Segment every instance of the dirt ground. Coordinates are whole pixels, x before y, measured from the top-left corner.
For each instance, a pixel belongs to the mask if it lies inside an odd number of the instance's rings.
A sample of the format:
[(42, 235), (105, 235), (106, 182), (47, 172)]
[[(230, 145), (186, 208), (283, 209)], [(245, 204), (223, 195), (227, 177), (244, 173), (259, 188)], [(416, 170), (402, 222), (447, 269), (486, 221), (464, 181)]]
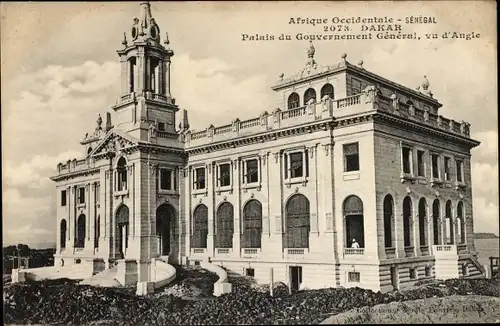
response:
[(329, 318), (320, 324), (406, 324), (421, 323), (425, 324), (438, 323), (491, 323), (500, 322), (500, 298), (485, 296), (468, 295), (470, 296), (453, 296), (441, 298), (432, 298), (403, 302), (395, 302), (388, 304), (382, 304), (371, 307), (366, 307), (354, 309), (348, 311)]

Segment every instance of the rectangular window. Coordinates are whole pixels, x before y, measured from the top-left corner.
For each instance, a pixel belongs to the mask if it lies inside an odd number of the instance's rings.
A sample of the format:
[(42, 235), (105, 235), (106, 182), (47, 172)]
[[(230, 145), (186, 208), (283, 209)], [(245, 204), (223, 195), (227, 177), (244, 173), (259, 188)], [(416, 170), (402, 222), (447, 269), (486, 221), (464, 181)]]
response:
[(246, 276), (253, 277), (254, 277), (255, 273), (254, 269), (252, 268), (246, 268), (245, 273), (246, 271)]
[(358, 272), (349, 272), (348, 275), (348, 282), (360, 282), (360, 273)]
[(457, 181), (459, 182), (463, 182), (463, 161), (459, 160), (457, 160), (456, 163), (456, 173)]
[(290, 155), (289, 153), (290, 159), (290, 172), (291, 178), (295, 178), (304, 176), (303, 171), (304, 167), (303, 166), (303, 153), (291, 153)]
[(450, 167), (451, 159), (448, 157), (444, 157), (444, 165), (445, 179), (446, 181), (450, 181), (451, 179), (451, 165)]
[(417, 277), (417, 273), (416, 268), (411, 268), (409, 269), (410, 279), (416, 279)]
[(426, 266), (425, 269), (425, 275), (426, 277), (430, 277), (431, 275), (431, 273), (432, 271), (430, 266)]
[(248, 160), (244, 163), (246, 164), (245, 179), (246, 183), (255, 183), (259, 181), (259, 177), (258, 170), (259, 168), (257, 159), (250, 159), (252, 160)]
[(231, 166), (228, 162), (227, 164), (223, 164), (219, 165), (219, 186), (223, 187), (228, 186), (230, 186), (231, 182)]
[(424, 177), (425, 175), (425, 165), (424, 160), (425, 152), (423, 151), (418, 150), (417, 153), (417, 172), (418, 176), (420, 176)]
[(66, 194), (66, 190), (62, 190), (61, 193), (61, 206), (66, 206), (67, 195)]
[(173, 171), (169, 169), (162, 169), (164, 168), (160, 169), (160, 189), (163, 190), (174, 190), (173, 182)]
[(359, 150), (358, 143), (354, 143), (350, 144), (347, 144), (343, 145), (344, 158), (344, 162), (345, 172), (355, 171), (359, 171)]
[(158, 130), (161, 131), (165, 131), (165, 123), (163, 122), (159, 122), (158, 125)]
[(433, 154), (431, 155), (432, 165), (432, 177), (435, 179), (439, 179), (440, 175), (439, 170), (439, 157), (437, 154)]
[(406, 174), (411, 174), (412, 170), (411, 172), (411, 149), (407, 147), (403, 147), (402, 149), (403, 163), (403, 172)]
[(82, 187), (78, 189), (78, 203), (80, 204), (84, 204), (85, 202), (85, 189), (86, 188)]
[(205, 189), (206, 184), (205, 183), (205, 168), (198, 168), (196, 169), (195, 170), (195, 175), (194, 188), (197, 189)]

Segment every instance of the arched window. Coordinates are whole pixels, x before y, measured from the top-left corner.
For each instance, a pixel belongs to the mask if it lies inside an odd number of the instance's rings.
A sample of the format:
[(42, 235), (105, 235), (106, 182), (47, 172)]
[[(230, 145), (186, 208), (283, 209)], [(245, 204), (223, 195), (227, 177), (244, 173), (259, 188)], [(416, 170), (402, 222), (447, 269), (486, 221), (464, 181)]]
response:
[(261, 248), (262, 219), (262, 207), (261, 203), (257, 200), (251, 200), (244, 205), (243, 214), (243, 248)]
[(404, 198), (403, 203), (403, 224), (404, 242), (404, 246), (407, 247), (411, 247), (412, 245), (412, 228), (411, 224), (412, 212), (412, 203), (411, 198), (408, 196)]
[(393, 237), (394, 221), (394, 217), (393, 210), (394, 204), (393, 199), (391, 195), (386, 195), (384, 199), (383, 205), (384, 219), (384, 240), (386, 248), (393, 248)]
[(86, 223), (84, 214), (82, 214), (78, 217), (77, 222), (76, 243), (75, 247), (78, 248), (84, 248), (85, 242), (85, 225)]
[(322, 101), (324, 97), (327, 96), (331, 99), (333, 100), (334, 98), (334, 89), (332, 85), (328, 83), (324, 85), (321, 90), (321, 99)]
[(462, 244), (466, 243), (465, 226), (464, 210), (462, 201), (460, 201), (457, 206), (457, 217), (459, 224), (459, 230), (460, 234), (459, 235), (460, 239), (460, 243)]
[(121, 157), (118, 162), (117, 165), (117, 172), (118, 174), (117, 179), (118, 177), (117, 183), (118, 191), (126, 190), (127, 188), (127, 176), (126, 161), (124, 157)]
[(286, 231), (286, 240), (285, 244), (286, 248), (309, 248), (310, 215), (310, 206), (309, 201), (303, 194), (296, 194), (290, 197), (285, 207)]
[(454, 226), (452, 214), (452, 205), (451, 200), (447, 200), (445, 208), (446, 234), (447, 240), (447, 244), (454, 244)]
[(173, 229), (175, 224), (175, 220), (176, 214), (175, 209), (171, 205), (167, 204), (163, 204), (157, 208), (156, 213), (156, 233), (158, 244), (158, 251), (161, 256), (166, 256), (170, 254), (171, 248), (171, 238), (173, 234)]
[(300, 105), (300, 99), (298, 94), (294, 92), (290, 94), (288, 98), (288, 107), (289, 111), (291, 109), (298, 108)]
[(345, 244), (347, 248), (351, 247), (354, 240), (358, 243), (360, 248), (364, 248), (364, 219), (363, 204), (360, 198), (356, 196), (352, 195), (347, 197), (343, 205), (343, 212), (345, 224), (345, 238), (346, 242)]
[(116, 213), (116, 234), (117, 240), (115, 243), (117, 244), (116, 253), (124, 256), (127, 248), (128, 248), (129, 228), (129, 208), (125, 205), (121, 205), (118, 209)]
[(60, 248), (63, 249), (66, 247), (66, 240), (67, 228), (67, 224), (65, 219), (62, 219), (60, 223)]
[(216, 235), (215, 239), (216, 244), (216, 248), (232, 248), (233, 241), (234, 225), (234, 209), (233, 205), (227, 202), (223, 202), (219, 207), (217, 211)]
[(304, 106), (305, 104), (306, 106), (310, 99), (314, 99), (315, 103), (317, 101), (316, 96), (316, 91), (312, 88), (310, 88), (306, 90), (304, 94)]
[(437, 245), (441, 244), (440, 237), (440, 229), (441, 231), (440, 225), (441, 221), (440, 216), (440, 212), (441, 208), (440, 207), (440, 203), (438, 199), (435, 199), (433, 203), (433, 232), (434, 244)]
[(193, 212), (193, 231), (191, 243), (191, 248), (207, 248), (208, 223), (208, 209), (206, 205), (200, 204), (195, 209)]
[(427, 217), (427, 204), (425, 198), (421, 198), (419, 202), (418, 219), (419, 217), (419, 236), (420, 246), (424, 246), (427, 245), (427, 240), (426, 242), (427, 234), (427, 229), (426, 225)]
[(98, 215), (98, 216), (95, 223), (94, 238), (94, 247), (97, 248), (99, 247), (100, 228), (100, 215)]
[(149, 59), (150, 67), (150, 72), (149, 89), (154, 93), (161, 94), (161, 89), (159, 81), (160, 79), (160, 75), (159, 71), (160, 61), (156, 58), (152, 57)]

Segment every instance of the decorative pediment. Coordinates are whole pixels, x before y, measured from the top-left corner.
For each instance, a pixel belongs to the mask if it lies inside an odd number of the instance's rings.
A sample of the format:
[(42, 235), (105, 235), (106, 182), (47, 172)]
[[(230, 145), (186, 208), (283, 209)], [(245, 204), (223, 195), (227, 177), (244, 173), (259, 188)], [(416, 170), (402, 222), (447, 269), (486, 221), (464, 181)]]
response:
[(101, 155), (113, 154), (117, 154), (121, 151), (132, 148), (138, 145), (138, 140), (130, 136), (116, 130), (111, 130), (99, 143), (89, 155), (89, 157), (93, 157), (95, 158)]

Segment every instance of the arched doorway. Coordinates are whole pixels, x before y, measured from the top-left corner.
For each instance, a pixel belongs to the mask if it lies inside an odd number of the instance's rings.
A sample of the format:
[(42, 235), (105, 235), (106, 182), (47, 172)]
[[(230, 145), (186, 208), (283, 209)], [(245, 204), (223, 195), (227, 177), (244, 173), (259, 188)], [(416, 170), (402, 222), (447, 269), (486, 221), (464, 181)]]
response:
[(75, 241), (76, 239), (76, 243), (75, 247), (78, 248), (84, 248), (85, 242), (85, 223), (86, 225), (85, 219), (86, 219), (84, 214), (82, 214), (78, 217), (77, 222), (77, 229), (76, 236)]
[(386, 195), (384, 199), (383, 205), (384, 217), (384, 236), (385, 248), (390, 248), (394, 247), (393, 244), (393, 235), (394, 223), (393, 210), (394, 204), (393, 199), (391, 195)]
[(440, 203), (438, 199), (435, 199), (433, 203), (433, 235), (434, 245), (439, 245), (441, 244), (440, 237), (440, 223), (441, 225), (440, 216)]
[(65, 219), (62, 219), (60, 225), (60, 247), (61, 249), (65, 249), (66, 245), (66, 239), (67, 227), (67, 223)]
[(261, 203), (257, 200), (251, 200), (245, 204), (243, 211), (243, 248), (261, 248), (262, 221), (262, 207)]
[(288, 201), (285, 208), (286, 218), (286, 248), (309, 248), (310, 215), (310, 206), (309, 201), (303, 194), (295, 194)]
[(410, 197), (406, 196), (403, 201), (403, 223), (404, 243), (404, 247), (411, 247), (412, 245), (412, 228), (411, 224), (412, 214), (412, 202)]
[(167, 256), (170, 254), (171, 246), (171, 239), (173, 234), (172, 230), (174, 225), (175, 217), (175, 210), (172, 206), (167, 204), (164, 204), (157, 208), (156, 215), (156, 234), (158, 242), (158, 253), (162, 256)]
[(352, 195), (344, 200), (343, 210), (345, 229), (345, 244), (346, 248), (351, 248), (354, 240), (358, 243), (360, 248), (364, 248), (364, 217), (363, 204), (360, 198), (356, 196)]
[(208, 223), (208, 209), (206, 205), (200, 204), (195, 209), (193, 213), (193, 232), (191, 240), (191, 248), (207, 248)]
[(224, 202), (219, 206), (217, 210), (216, 241), (216, 248), (232, 248), (233, 246), (234, 222), (234, 208), (232, 204), (228, 202)]
[(128, 247), (129, 229), (129, 208), (125, 205), (121, 205), (118, 209), (116, 213), (116, 251), (122, 259), (124, 258)]
[(454, 244), (454, 226), (452, 214), (452, 203), (449, 199), (446, 203), (445, 210), (446, 232), (447, 244)]

